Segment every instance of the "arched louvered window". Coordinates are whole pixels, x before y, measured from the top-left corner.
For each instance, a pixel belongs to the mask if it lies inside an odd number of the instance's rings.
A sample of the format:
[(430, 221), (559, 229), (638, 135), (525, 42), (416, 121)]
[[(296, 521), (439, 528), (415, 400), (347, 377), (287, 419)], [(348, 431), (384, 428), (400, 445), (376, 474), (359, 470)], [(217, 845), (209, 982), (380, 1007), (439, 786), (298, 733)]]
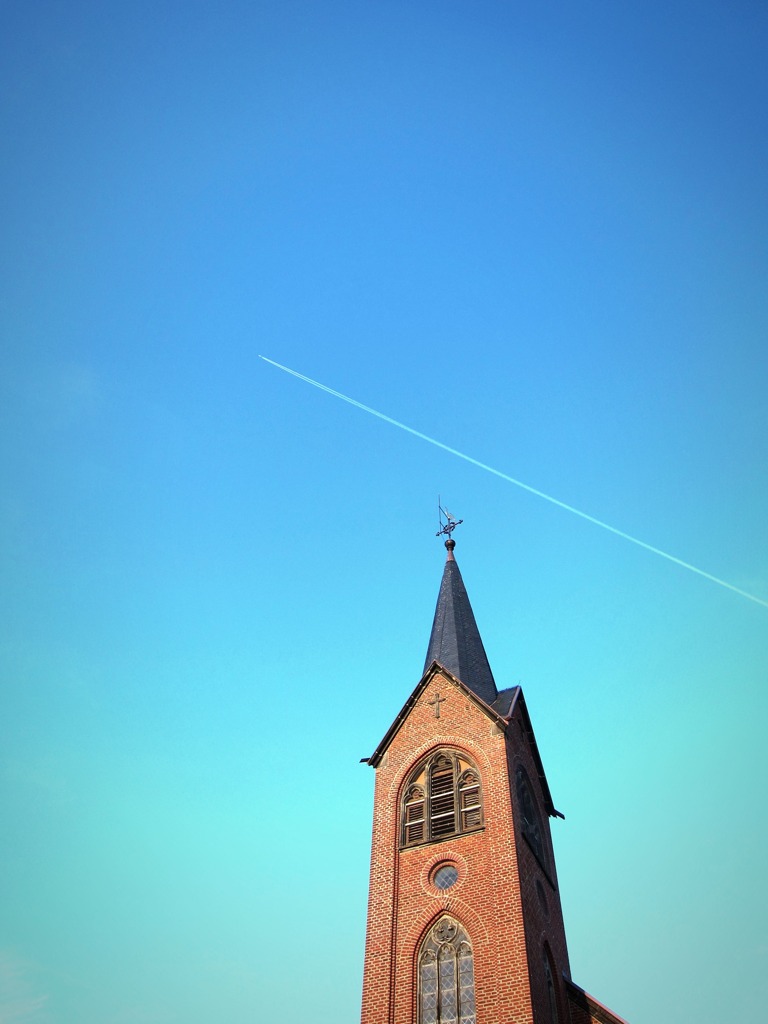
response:
[(439, 751), (413, 773), (406, 787), (401, 811), (402, 831), (401, 844), (407, 847), (435, 841), (478, 830), (483, 827), (482, 799), (479, 774), (468, 760), (451, 751)]
[(480, 799), (480, 792), (479, 777), (474, 770), (468, 769), (463, 772), (459, 779), (458, 788), (459, 797), (460, 831), (465, 832), (479, 828), (482, 824), (482, 811)]
[(431, 838), (436, 839), (452, 835), (457, 831), (456, 812), (455, 773), (453, 760), (445, 755), (440, 755), (432, 762), (429, 772), (429, 821)]
[(419, 1013), (419, 1024), (476, 1024), (473, 952), (467, 933), (457, 921), (448, 916), (442, 916), (425, 937), (418, 955)]
[(425, 841), (426, 831), (425, 810), (426, 806), (425, 793), (423, 786), (413, 785), (407, 791), (405, 800), (403, 817), (404, 845), (415, 845)]

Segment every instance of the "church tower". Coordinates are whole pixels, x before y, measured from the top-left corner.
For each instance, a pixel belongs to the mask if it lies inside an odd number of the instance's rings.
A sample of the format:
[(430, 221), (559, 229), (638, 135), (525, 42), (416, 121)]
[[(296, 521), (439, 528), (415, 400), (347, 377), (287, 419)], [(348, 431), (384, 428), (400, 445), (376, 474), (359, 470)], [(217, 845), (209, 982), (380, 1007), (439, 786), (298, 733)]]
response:
[(449, 521), (446, 560), (422, 678), (368, 761), (376, 771), (370, 884), (361, 1024), (619, 1024), (623, 1022), (572, 982), (548, 819), (561, 816), (552, 801), (521, 688), (497, 689), (456, 559)]

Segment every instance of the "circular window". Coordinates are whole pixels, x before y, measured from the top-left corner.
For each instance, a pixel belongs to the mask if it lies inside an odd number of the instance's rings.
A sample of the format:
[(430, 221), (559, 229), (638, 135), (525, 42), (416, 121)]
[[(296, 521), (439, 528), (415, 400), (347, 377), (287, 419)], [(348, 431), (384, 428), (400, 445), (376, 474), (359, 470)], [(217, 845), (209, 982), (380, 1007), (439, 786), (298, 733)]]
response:
[(455, 865), (451, 864), (441, 864), (435, 871), (432, 878), (432, 882), (437, 889), (445, 890), (453, 886), (458, 879), (458, 871)]

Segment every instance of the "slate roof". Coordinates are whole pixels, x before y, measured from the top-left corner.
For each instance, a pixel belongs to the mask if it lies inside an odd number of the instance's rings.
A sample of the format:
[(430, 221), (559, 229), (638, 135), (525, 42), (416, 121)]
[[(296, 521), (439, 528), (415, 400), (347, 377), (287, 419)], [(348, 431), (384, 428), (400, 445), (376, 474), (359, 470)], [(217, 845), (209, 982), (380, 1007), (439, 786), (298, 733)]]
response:
[(455, 542), (450, 538), (445, 544), (448, 552), (440, 588), (425, 664), (425, 672), (434, 660), (450, 671), (489, 706), (494, 706), (498, 693), (461, 574), (453, 553)]

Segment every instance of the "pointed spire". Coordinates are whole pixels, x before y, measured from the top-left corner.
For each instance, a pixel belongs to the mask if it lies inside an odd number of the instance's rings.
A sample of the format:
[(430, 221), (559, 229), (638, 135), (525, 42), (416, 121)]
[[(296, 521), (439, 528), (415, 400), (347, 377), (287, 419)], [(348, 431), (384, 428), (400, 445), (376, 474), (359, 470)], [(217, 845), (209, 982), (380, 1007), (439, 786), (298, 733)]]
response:
[(447, 554), (425, 665), (425, 672), (434, 660), (447, 669), (490, 706), (497, 697), (497, 690), (458, 565), (454, 557), (455, 541), (449, 536), (445, 543)]

